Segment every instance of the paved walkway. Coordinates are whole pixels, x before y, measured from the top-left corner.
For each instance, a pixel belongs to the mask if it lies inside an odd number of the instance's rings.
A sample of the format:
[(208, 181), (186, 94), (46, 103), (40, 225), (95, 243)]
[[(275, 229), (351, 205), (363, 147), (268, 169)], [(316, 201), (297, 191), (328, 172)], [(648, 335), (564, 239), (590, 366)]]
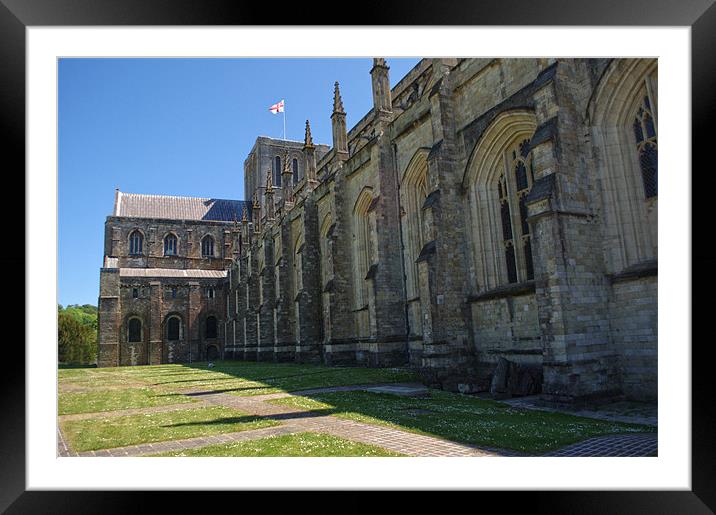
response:
[[(303, 410), (293, 407), (270, 403), (265, 401), (292, 396), (329, 392), (363, 390), (383, 385), (356, 385), (350, 386), (314, 389), (288, 393), (277, 393), (253, 396), (238, 396), (220, 392), (203, 391), (200, 387), (183, 392), (199, 402), (97, 413), (61, 416), (61, 420), (109, 417), (160, 412), (214, 405), (236, 409), (248, 414), (282, 422), (279, 426), (211, 436), (142, 444), (117, 448), (74, 453), (58, 428), (58, 456), (142, 456), (225, 443), (250, 440), (272, 436), (305, 432), (323, 433), (379, 447), (409, 456), (434, 457), (457, 457), (518, 456), (523, 455), (516, 452), (482, 447), (454, 442), (437, 437), (413, 433), (390, 427), (374, 425), (338, 418), (327, 412)], [(548, 456), (645, 456), (655, 453), (657, 448), (657, 434), (615, 435), (593, 438), (548, 454)], [(414, 390), (417, 385), (405, 384), (400, 386)]]
[(587, 409), (573, 410), (561, 409), (543, 405), (539, 395), (499, 400), (514, 407), (551, 412), (567, 413), (572, 415), (614, 422), (650, 425), (657, 426), (657, 405), (646, 403), (631, 403), (623, 401), (601, 405), (594, 409)]
[(612, 435), (608, 436), (591, 438), (547, 454), (544, 456), (557, 457), (634, 457), (655, 456), (658, 450), (657, 433), (642, 433), (640, 434)]

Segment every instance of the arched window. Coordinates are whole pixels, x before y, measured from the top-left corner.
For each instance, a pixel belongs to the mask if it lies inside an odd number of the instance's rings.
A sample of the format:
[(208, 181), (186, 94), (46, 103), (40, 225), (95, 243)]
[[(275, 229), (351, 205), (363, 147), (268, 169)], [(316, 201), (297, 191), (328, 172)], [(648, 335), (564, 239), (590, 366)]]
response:
[(293, 159), (292, 163), (293, 177), (293, 183), (296, 184), (298, 183), (300, 178), (299, 173), (299, 168), (298, 161), (297, 159)]
[(330, 213), (325, 216), (320, 229), (320, 248), (321, 258), (320, 262), (321, 270), (322, 286), (325, 286), (332, 276), (331, 263), (329, 252), (329, 231), (332, 225), (332, 218)]
[(532, 112), (521, 110), (504, 112), (497, 116), (484, 132), (473, 150), (463, 183), (467, 190), (470, 232), (470, 249), (474, 272), (474, 286), (478, 292), (492, 289), (506, 284), (532, 280), (534, 276), (530, 236), (525, 199), (534, 182), (530, 140), (536, 128), (536, 118)]
[(360, 309), (364, 307), (368, 302), (367, 291), (367, 285), (365, 279), (372, 262), (371, 255), (372, 250), (371, 245), (370, 222), (368, 209), (373, 199), (371, 188), (365, 188), (359, 196), (354, 207), (353, 226), (353, 247), (354, 269), (354, 282), (355, 286), (354, 290), (355, 308)]
[(281, 171), (282, 173), (281, 164), (281, 159), (279, 156), (275, 156), (273, 163), (273, 185), (279, 187), (281, 186)]
[(656, 59), (614, 59), (604, 73), (594, 92), (587, 111), (591, 130), (591, 141), (596, 156), (594, 170), (598, 206), (603, 232), (603, 250), (608, 273), (617, 273), (630, 266), (658, 259), (658, 148), (657, 144), (658, 132), (658, 65)]
[(302, 258), (303, 236), (301, 233), (298, 237), (294, 246), (293, 260), (294, 282), (294, 296), (299, 294), (303, 288), (303, 277), (302, 272), (303, 262)]
[(658, 162), (657, 161), (657, 142), (656, 127), (648, 95), (645, 95), (634, 119), (633, 126), (636, 142), (645, 194), (645, 198), (657, 197)]
[(214, 239), (208, 235), (203, 238), (202, 243), (202, 257), (210, 257), (214, 256)]
[(165, 236), (164, 241), (164, 256), (175, 256), (177, 253), (177, 238), (174, 234), (170, 233)]
[(142, 321), (138, 318), (130, 318), (128, 321), (128, 342), (131, 343), (142, 342)]
[(168, 319), (167, 324), (167, 341), (175, 341), (180, 340), (181, 336), (181, 322), (180, 318), (176, 316), (173, 316)]
[(403, 206), (405, 215), (405, 222), (403, 226), (403, 233), (406, 257), (406, 272), (408, 299), (418, 296), (417, 273), (417, 266), (416, 261), (423, 246), (427, 243), (423, 223), (423, 205), (427, 197), (427, 150), (419, 150), (407, 166), (401, 185), (401, 202)]
[[(525, 198), (531, 189), (534, 179), (529, 139), (524, 139), (507, 152), (507, 169), (500, 175), (497, 185), (500, 205), (501, 221), (508, 283), (514, 283), (520, 280), (530, 280), (534, 278), (531, 245)], [(518, 252), (522, 253), (522, 269), (518, 275)], [(514, 173), (514, 181), (509, 180), (512, 172)], [(518, 222), (513, 225), (513, 220)]]
[(368, 337), (371, 333), (369, 306), (369, 283), (366, 278), (373, 261), (373, 248), (371, 218), (369, 209), (373, 201), (372, 188), (366, 187), (359, 195), (354, 207), (353, 220), (353, 247), (352, 252), (354, 275), (354, 306), (356, 327), (359, 337)]
[(130, 245), (130, 249), (129, 251), (130, 255), (142, 255), (143, 240), (143, 236), (141, 232), (135, 229), (130, 235), (130, 239), (129, 241)]
[(217, 320), (215, 316), (211, 315), (206, 318), (205, 338), (210, 339), (217, 338)]

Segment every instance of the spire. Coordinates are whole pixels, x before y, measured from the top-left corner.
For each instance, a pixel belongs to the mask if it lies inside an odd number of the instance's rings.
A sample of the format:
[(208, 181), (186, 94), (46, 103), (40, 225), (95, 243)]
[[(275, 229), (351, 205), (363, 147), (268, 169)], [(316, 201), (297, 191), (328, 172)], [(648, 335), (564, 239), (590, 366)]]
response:
[(290, 163), (290, 158), (288, 148), (286, 148), (284, 155), (284, 164), (282, 174), (282, 181), (283, 193), (282, 197), (284, 202), (284, 204), (293, 202), (292, 182), (292, 173)]
[(274, 220), (275, 215), (274, 192), (272, 182), (272, 173), (270, 169), (267, 173), (266, 188), (265, 192), (266, 200), (265, 202), (266, 206), (266, 216), (267, 220)]
[(258, 191), (254, 191), (252, 213), (253, 225), (253, 233), (256, 234), (260, 232), (261, 228), (260, 204), (258, 196)]
[(385, 118), (387, 114), (392, 111), (392, 106), (390, 85), (389, 76), (389, 69), (384, 58), (373, 58), (373, 66), (370, 72), (372, 81), (372, 88), (374, 108), (377, 113)]
[(340, 82), (336, 81), (334, 87), (334, 102), (333, 113), (336, 114), (336, 113), (341, 114), (345, 114), (341, 96), (339, 88), (339, 83)]
[(331, 115), (332, 125), (333, 147), (339, 160), (344, 160), (348, 158), (347, 130), (346, 125), (346, 114), (344, 110), (339, 88), (339, 84), (336, 80), (334, 92), (334, 103), (333, 114)]
[(312, 138), (311, 130), (309, 121), (308, 119), (306, 120), (305, 129), (304, 148), (313, 148), (314, 146)]
[(312, 189), (317, 185), (316, 174), (316, 164), (315, 147), (313, 143), (312, 138), (309, 120), (306, 120), (306, 131), (303, 149), (305, 169), (305, 175), (307, 179), (308, 188)]
[(248, 215), (246, 205), (244, 203), (243, 208), (241, 224), (242, 226), (240, 234), (240, 253), (242, 253), (241, 250), (243, 247), (243, 245), (249, 241), (248, 224)]

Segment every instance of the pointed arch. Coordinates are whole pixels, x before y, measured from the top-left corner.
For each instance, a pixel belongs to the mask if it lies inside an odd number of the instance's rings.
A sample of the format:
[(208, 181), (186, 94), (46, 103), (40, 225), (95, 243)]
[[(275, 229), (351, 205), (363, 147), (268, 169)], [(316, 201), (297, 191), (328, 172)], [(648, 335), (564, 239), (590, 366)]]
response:
[(428, 241), (427, 231), (424, 225), (424, 215), (423, 206), (428, 195), (428, 162), (429, 148), (419, 148), (411, 158), (402, 175), (400, 191), (403, 243), (409, 324), (411, 334), (418, 335), (422, 334), (422, 326), (417, 259), (423, 247)]
[(527, 214), (524, 198), (530, 190), (533, 182), (530, 148), (530, 140), (537, 126), (535, 113), (528, 110), (510, 110), (496, 116), (477, 142), (471, 154), (463, 179), (463, 185), (467, 192), (467, 206), (470, 244), (468, 245), (476, 291), (489, 290), (505, 284), (532, 279), (532, 260), (529, 227), (526, 221)]
[(587, 113), (596, 159), (595, 178), (604, 233), (604, 254), (608, 271), (615, 273), (635, 264), (656, 259), (658, 246), (657, 148), (658, 134), (657, 59), (614, 59), (605, 70), (589, 102)]
[(294, 242), (293, 249), (294, 286), (294, 296), (298, 295), (303, 290), (303, 260), (302, 251), (304, 243), (304, 236), (302, 230), (296, 237)]
[(372, 226), (370, 218), (370, 209), (374, 200), (373, 189), (367, 185), (360, 192), (354, 205), (352, 220), (352, 247), (354, 310), (356, 314), (356, 324), (359, 337), (369, 336), (370, 322), (368, 313), (369, 293), (369, 287), (366, 277), (373, 261), (373, 248)]
[(329, 254), (330, 251), (328, 243), (330, 230), (333, 223), (333, 219), (331, 213), (329, 212), (325, 214), (319, 230), (321, 261), (320, 259), (322, 286), (325, 286), (332, 276), (331, 261)]

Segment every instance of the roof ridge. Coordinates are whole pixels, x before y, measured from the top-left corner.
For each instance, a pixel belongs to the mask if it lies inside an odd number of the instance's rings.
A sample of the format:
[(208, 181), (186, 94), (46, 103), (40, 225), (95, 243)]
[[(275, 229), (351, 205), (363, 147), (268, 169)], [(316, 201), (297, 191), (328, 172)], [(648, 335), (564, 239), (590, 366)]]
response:
[(150, 197), (173, 198), (183, 199), (206, 200), (221, 200), (233, 202), (247, 202), (246, 200), (236, 199), (231, 199), (212, 197), (201, 197), (182, 195), (168, 195), (162, 194), (144, 193), (140, 193), (118, 192), (123, 196), (135, 196)]

